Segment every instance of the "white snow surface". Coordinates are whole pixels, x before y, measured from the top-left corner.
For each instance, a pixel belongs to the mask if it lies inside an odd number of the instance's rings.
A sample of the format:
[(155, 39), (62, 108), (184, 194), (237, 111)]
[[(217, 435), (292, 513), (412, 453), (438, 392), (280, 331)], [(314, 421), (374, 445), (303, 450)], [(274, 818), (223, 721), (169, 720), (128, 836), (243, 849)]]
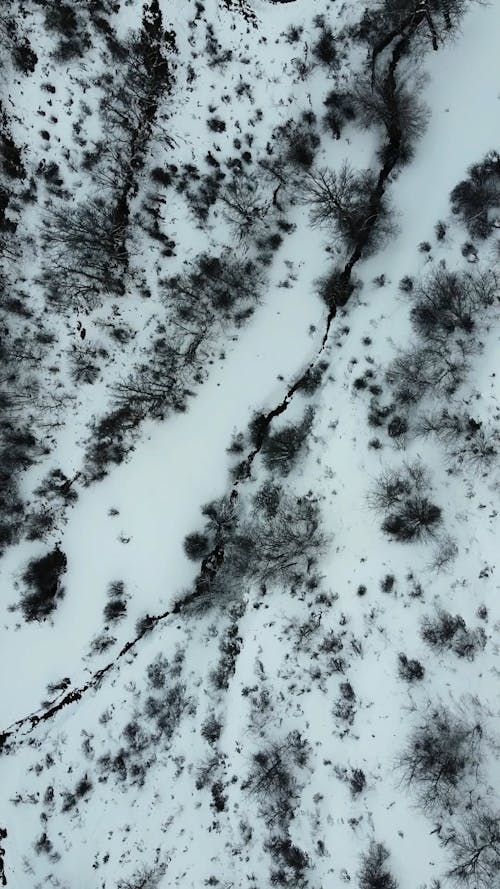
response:
[[(0, 826), (6, 827), (5, 870), (8, 888), (114, 889), (146, 867), (164, 866), (149, 887), (270, 887), (270, 835), (257, 797), (244, 788), (255, 753), (297, 729), (310, 745), (308, 764), (298, 772), (298, 796), (289, 836), (310, 858), (306, 884), (317, 889), (357, 882), (361, 856), (373, 838), (390, 848), (392, 871), (401, 888), (448, 887), (449, 854), (395, 766), (413, 723), (437, 701), (483, 718), (486, 733), (498, 740), (498, 654), (500, 622), (498, 570), (498, 478), (448, 472), (441, 446), (413, 438), (400, 450), (385, 436), (380, 451), (367, 446), (380, 431), (367, 426), (368, 394), (353, 388), (352, 381), (370, 367), (383, 387), (386, 364), (411, 338), (407, 298), (397, 289), (401, 277), (425, 274), (443, 260), (450, 269), (467, 265), (459, 252), (467, 232), (450, 214), (449, 193), (470, 166), (498, 145), (500, 88), (498, 53), (500, 5), (471, 5), (454, 40), (425, 55), (420, 65), (430, 76), (423, 95), (431, 117), (411, 162), (395, 177), (389, 192), (397, 212), (398, 234), (355, 269), (364, 286), (334, 318), (324, 355), (329, 364), (322, 387), (310, 397), (297, 393), (279, 424), (298, 418), (310, 401), (316, 413), (307, 453), (286, 481), (296, 494), (319, 497), (323, 526), (331, 541), (319, 564), (319, 589), (247, 588), (236, 615), (228, 608), (163, 620), (96, 687), (28, 734), (0, 757)], [(46, 551), (46, 544), (23, 541), (7, 550), (0, 567), (2, 677), (1, 730), (36, 710), (51, 696), (46, 687), (68, 677), (72, 688), (81, 686), (134, 635), (137, 618), (166, 611), (193, 583), (198, 566), (186, 558), (182, 544), (186, 534), (203, 526), (200, 507), (230, 490), (230, 437), (246, 428), (253, 412), (271, 410), (319, 352), (328, 312), (316, 293), (315, 281), (331, 267), (327, 232), (310, 226), (307, 209), (298, 202), (287, 214), (296, 227), (273, 258), (262, 302), (246, 325), (222, 331), (212, 349), (212, 361), (186, 412), (143, 423), (132, 452), (101, 481), (78, 487), (79, 495), (49, 539), (66, 553), (65, 596), (48, 622), (25, 623), (16, 609), (27, 560)], [(224, 72), (207, 67), (200, 30), (197, 48), (198, 79), (188, 86), (189, 21), (196, 4), (160, 2), (165, 21), (172, 22), (181, 48), (175, 91), (165, 124), (176, 144), (172, 150), (156, 135), (148, 164), (196, 162), (217, 142), (223, 158), (257, 108), (263, 109), (251, 151), (262, 154), (273, 127), (309, 107), (319, 116), (331, 82), (319, 66), (304, 81), (294, 75), (293, 48), (281, 36), (290, 24), (303, 24), (309, 44), (314, 38), (313, 15), (324, 14), (335, 32), (359, 17), (357, 1), (275, 4), (254, 0), (257, 28), (216, 2), (204, 2), (203, 18), (213, 22), (219, 41), (234, 48), (234, 58)], [(109, 408), (109, 388), (136, 361), (162, 308), (154, 288), (158, 258), (146, 243), (133, 257), (154, 289), (151, 301), (132, 288), (118, 310), (137, 338), (121, 351), (97, 322), (113, 318), (109, 308), (52, 317), (63, 378), (68, 388), (67, 355), (79, 318), (87, 325), (89, 338), (110, 346), (106, 376), (75, 393), (49, 458), (27, 471), (22, 485), (28, 497), (50, 467), (61, 466), (69, 477), (80, 470), (89, 420)], [(366, 495), (382, 469), (419, 458), (429, 468), (446, 529), (458, 545), (458, 559), (442, 573), (431, 569), (433, 542), (402, 544), (387, 539)], [(161, 654), (171, 665), (178, 650), (185, 658), (167, 682), (183, 684), (186, 703), (168, 742), (142, 754), (151, 760), (141, 787), (98, 765), (99, 756), (121, 749), (125, 724), (145, 718), (146, 668)], [(16, 123), (15, 139), (26, 146), (34, 169), (43, 151), (33, 134), (41, 79), (57, 80), (57, 112), (63, 118), (63, 93), (97, 107), (97, 88), (81, 86), (103, 64), (98, 50), (89, 52), (84, 73), (77, 60), (66, 67), (51, 61), (40, 12), (30, 6), (24, 26), (42, 60), (31, 78), (13, 78), (10, 95)], [(200, 232), (180, 197), (173, 193), (163, 212), (167, 232), (176, 240), (176, 255), (160, 274), (172, 274), (207, 246), (239, 248), (221, 212)], [(431, 651), (420, 636), (420, 621), (438, 604), (486, 632), (486, 647), (473, 661)], [(460, 396), (486, 422), (498, 419), (498, 330), (491, 326)], [(377, 167), (377, 136), (349, 125), (338, 142), (323, 134), (317, 162), (336, 170), (345, 157), (356, 167)], [(102, 631), (108, 584), (122, 580), (129, 597), (126, 617), (111, 630), (117, 641), (104, 655), (89, 655), (91, 640)], [(232, 622), (237, 625), (240, 649), (226, 688), (217, 688), (211, 676), (220, 659), (219, 644)], [(70, 148), (75, 173), (66, 182), (76, 202), (85, 189), (69, 119), (60, 128), (54, 154)], [(319, 643), (330, 630), (342, 638), (345, 674), (330, 671)], [(409, 686), (397, 676), (398, 651), (425, 665), (424, 681)], [(355, 691), (355, 717), (350, 727), (333, 712), (346, 680)], [(112, 19), (119, 32), (140, 23), (140, 3), (125, 3)], [(367, 786), (354, 798), (338, 769), (363, 769)], [(490, 744), (486, 758), (488, 796), (498, 787), (497, 743)], [(221, 137), (206, 130), (207, 105), (212, 103), (228, 125)], [(241, 496), (249, 496), (268, 476), (259, 455)], [(221, 736), (211, 749), (200, 730), (212, 713), (221, 721)], [(64, 812), (65, 796), (85, 774), (92, 789)], [(496, 248), (492, 239), (480, 247), (479, 268), (492, 268)], [(222, 811), (213, 810), (210, 786), (220, 780), (227, 800)], [(219, 758), (205, 787), (197, 787), (198, 769), (215, 755)], [(252, 85), (254, 105), (231, 91), (242, 75)], [(353, 45), (339, 77), (364, 60)], [(437, 242), (432, 229), (440, 218), (449, 224), (445, 241)], [(87, 116), (90, 141), (98, 132), (97, 111)], [(381, 592), (380, 581), (388, 574), (396, 579), (391, 593)], [(49, 852), (34, 849), (42, 833), (53, 843)], [(35, 209), (23, 222), (27, 231), (38, 225)], [(310, 635), (301, 638), (297, 629), (313, 618)], [(476, 617), (482, 603), (489, 609), (487, 623)], [(417, 250), (423, 240), (433, 243), (430, 254)], [(381, 273), (387, 280), (381, 288), (372, 282)]]

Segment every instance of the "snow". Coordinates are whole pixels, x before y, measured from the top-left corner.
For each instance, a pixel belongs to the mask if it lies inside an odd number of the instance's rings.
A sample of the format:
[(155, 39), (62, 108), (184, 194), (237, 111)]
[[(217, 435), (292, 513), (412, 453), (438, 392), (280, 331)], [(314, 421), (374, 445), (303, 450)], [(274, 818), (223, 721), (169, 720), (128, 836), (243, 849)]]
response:
[[(157, 887), (268, 886), (271, 857), (265, 845), (273, 832), (262, 816), (262, 801), (244, 789), (256, 753), (298, 729), (312, 748), (307, 766), (297, 771), (296, 815), (290, 824), (290, 839), (310, 856), (308, 883), (314, 889), (356, 880), (361, 855), (373, 837), (391, 850), (391, 868), (400, 886), (431, 887), (435, 878), (447, 889), (448, 853), (412, 793), (402, 785), (397, 762), (415, 719), (437, 701), (485, 721), (488, 795), (498, 782), (496, 677), (500, 620), (496, 566), (498, 530), (498, 478), (448, 473), (440, 446), (415, 438), (402, 449), (367, 424), (368, 394), (351, 386), (370, 367), (384, 387), (384, 368), (411, 339), (407, 299), (397, 288), (402, 276), (424, 274), (443, 260), (451, 268), (467, 267), (459, 251), (467, 232), (449, 212), (449, 191), (498, 140), (498, 5), (471, 7), (455, 39), (421, 61), (430, 78), (423, 94), (432, 116), (413, 159), (390, 184), (390, 195), (398, 213), (399, 234), (355, 269), (365, 285), (335, 317), (324, 354), (330, 364), (322, 386), (309, 397), (297, 393), (276, 428), (313, 404), (316, 416), (307, 452), (286, 482), (300, 495), (310, 491), (320, 499), (324, 525), (332, 544), (319, 563), (319, 589), (246, 589), (240, 612), (227, 609), (164, 620), (121, 659), (97, 687), (19, 740), (0, 760), (1, 810), (8, 886), (116, 889), (142, 865), (166, 864)], [(143, 424), (129, 457), (102, 481), (85, 486), (52, 535), (69, 559), (64, 598), (50, 622), (25, 624), (9, 607), (17, 601), (26, 559), (46, 551), (44, 544), (23, 541), (6, 552), (1, 566), (3, 663), (2, 730), (40, 707), (48, 685), (67, 677), (79, 688), (134, 635), (137, 618), (167, 611), (179, 594), (191, 588), (197, 569), (181, 549), (185, 534), (202, 527), (201, 505), (229, 491), (232, 460), (226, 451), (235, 432), (244, 431), (254, 412), (271, 410), (319, 352), (328, 312), (315, 293), (315, 281), (330, 268), (329, 236), (309, 225), (307, 209), (297, 202), (286, 216), (296, 226), (273, 259), (262, 303), (244, 327), (224, 330), (213, 348), (213, 362), (185, 412)], [(357, 17), (357, 5), (253, 3), (260, 25), (254, 29), (212, 0), (202, 15), (236, 54), (224, 72), (206, 66), (203, 32), (188, 28), (189, 15), (162, 3), (165, 19), (173, 19), (181, 46), (179, 88), (165, 113), (175, 147), (153, 139), (147, 164), (200, 162), (209, 148), (224, 158), (259, 107), (263, 112), (251, 151), (261, 155), (274, 126), (310, 106), (318, 114), (331, 83), (320, 69), (303, 81), (294, 78), (292, 60), (298, 49), (278, 39), (289, 23), (303, 23), (308, 44), (314, 39), (313, 15), (326, 13), (337, 30)], [(177, 256), (167, 262), (139, 241), (134, 263), (153, 288), (150, 302), (135, 287), (118, 309), (137, 337), (121, 350), (98, 324), (114, 317), (108, 305), (83, 318), (91, 340), (109, 345), (110, 358), (97, 385), (71, 390), (66, 353), (75, 336), (77, 312), (52, 316), (64, 384), (73, 399), (48, 461), (27, 471), (22, 484), (28, 497), (49, 467), (61, 465), (70, 477), (80, 469), (89, 420), (109, 407), (109, 386), (124, 375), (145, 349), (162, 310), (156, 283), (158, 274), (172, 274), (203, 249), (231, 244), (231, 231), (219, 211), (200, 232), (180, 196), (172, 193), (164, 210), (165, 230), (175, 239)], [(435, 497), (460, 556), (441, 574), (430, 568), (432, 543), (397, 544), (384, 535), (366, 496), (382, 469), (418, 458), (430, 469)], [(170, 661), (178, 648), (186, 654), (179, 678), (195, 706), (181, 715), (170, 742), (156, 744), (143, 786), (118, 781), (97, 759), (124, 746), (123, 727), (135, 717), (149, 732), (152, 724), (144, 714), (147, 666), (161, 653)], [(31, 10), (25, 24), (47, 65), (10, 94), (17, 109), (15, 140), (28, 144), (35, 169), (42, 152), (30, 130), (39, 100), (36, 78), (58, 79), (57, 112), (62, 118), (60, 85), (89, 102), (88, 139), (98, 136), (97, 90), (80, 95), (80, 62), (54, 70), (41, 17)], [(484, 626), (486, 649), (473, 661), (431, 652), (420, 636), (420, 621), (438, 604), (463, 617), (469, 627)], [(497, 331), (492, 323), (459, 398), (485, 420), (498, 420)], [(318, 163), (336, 169), (346, 156), (355, 168), (376, 166), (377, 134), (349, 126), (338, 143), (323, 135)], [(111, 629), (117, 643), (103, 655), (89, 656), (90, 641), (103, 630), (107, 587), (121, 579), (130, 597), (126, 618)], [(232, 622), (242, 643), (226, 688), (217, 688), (211, 676), (221, 657), (218, 646)], [(319, 643), (330, 630), (341, 637), (345, 674), (333, 671)], [(397, 677), (397, 653), (422, 661), (426, 679), (410, 686)], [(347, 680), (356, 692), (352, 725), (332, 713)], [(68, 812), (61, 812), (64, 795), (87, 772), (93, 789)], [(113, 20), (122, 36), (141, 21), (138, 4), (124, 4)], [(367, 788), (356, 798), (338, 775), (340, 769), (363, 768)], [(227, 122), (227, 132), (217, 137), (206, 130), (207, 105), (212, 102)], [(190, 93), (184, 93), (191, 32), (200, 71)], [(211, 749), (200, 728), (214, 712), (221, 719), (221, 737)], [(248, 497), (267, 476), (259, 456), (240, 497)], [(216, 752), (220, 759), (206, 788), (196, 787), (198, 769)], [(228, 799), (222, 812), (211, 807), (210, 786), (220, 779)], [(493, 267), (496, 245), (491, 241), (479, 247), (479, 269)], [(241, 76), (252, 81), (253, 104), (230, 92)], [(68, 117), (58, 135), (79, 170)], [(32, 843), (46, 831), (59, 858), (35, 851)], [(354, 45), (344, 60), (339, 80), (364, 60)], [(98, 39), (85, 64), (94, 76), (103, 64)], [(76, 171), (66, 182), (78, 201), (88, 185)], [(314, 615), (319, 622), (305, 641), (297, 641), (297, 629)], [(449, 224), (446, 240), (437, 243), (432, 230), (440, 218)], [(32, 207), (22, 224), (35, 233), (41, 215)], [(395, 575), (394, 590), (384, 594), (379, 585), (385, 574)], [(384, 438), (381, 451), (368, 447), (370, 437)], [(433, 242), (430, 255), (417, 250), (422, 240)], [(485, 602), (489, 621), (482, 623), (476, 612)], [(55, 789), (55, 806), (43, 797), (49, 785)], [(34, 287), (33, 305), (43, 305), (43, 293)], [(372, 280), (383, 272), (388, 282), (380, 288)], [(269, 696), (267, 708), (256, 696), (264, 689)]]

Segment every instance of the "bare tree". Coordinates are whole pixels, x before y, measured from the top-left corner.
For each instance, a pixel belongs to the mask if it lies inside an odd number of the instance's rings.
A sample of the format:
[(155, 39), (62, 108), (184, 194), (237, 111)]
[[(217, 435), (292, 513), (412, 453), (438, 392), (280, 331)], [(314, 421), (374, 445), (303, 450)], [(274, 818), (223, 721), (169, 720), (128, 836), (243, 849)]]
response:
[(406, 162), (411, 159), (416, 141), (424, 133), (429, 117), (429, 111), (418, 98), (425, 81), (423, 75), (407, 72), (398, 74), (398, 78), (395, 84), (385, 76), (375, 75), (371, 79), (365, 76), (358, 78), (353, 89), (353, 104), (358, 120), (367, 128), (377, 125), (383, 128), (389, 138), (397, 130), (401, 133), (400, 146), (400, 162)]
[(302, 189), (304, 202), (310, 206), (310, 218), (313, 226), (330, 226), (344, 242), (346, 248), (349, 252), (366, 237), (365, 252), (369, 253), (373, 251), (382, 239), (395, 231), (387, 198), (383, 194), (375, 209), (372, 197), (376, 184), (376, 176), (371, 170), (356, 172), (345, 161), (337, 172), (326, 169), (313, 168), (305, 174)]
[(450, 413), (446, 408), (438, 412), (423, 414), (418, 418), (415, 430), (416, 434), (425, 437), (433, 437), (443, 444), (448, 459), (452, 465), (466, 467), (474, 472), (488, 472), (495, 463), (498, 455), (498, 431), (482, 421), (477, 421), (465, 412)]
[(358, 878), (359, 882), (359, 889), (398, 889), (398, 883), (389, 871), (386, 863), (390, 856), (389, 850), (381, 843), (372, 841), (368, 850), (362, 857), (362, 862)]
[(472, 165), (468, 170), (468, 178), (460, 182), (451, 192), (450, 199), (453, 213), (458, 214), (464, 222), (471, 237), (485, 238), (489, 236), (500, 221), (500, 156), (498, 152), (492, 151), (479, 163)]
[(89, 198), (74, 208), (63, 207), (50, 209), (45, 217), (42, 240), (46, 248), (43, 272), (43, 279), (52, 300), (56, 302), (79, 302), (86, 308), (91, 308), (100, 303), (105, 292), (123, 295), (124, 289), (123, 276), (127, 268), (128, 258), (126, 243), (127, 225), (118, 205), (100, 198)]
[(492, 889), (497, 886), (500, 879), (500, 813), (492, 809), (485, 803), (480, 803), (472, 811), (467, 813), (463, 824), (457, 829), (451, 829), (444, 839), (444, 843), (454, 856), (454, 863), (447, 873), (458, 885), (475, 889)]
[(272, 205), (272, 201), (265, 197), (259, 180), (243, 174), (237, 174), (221, 189), (219, 197), (224, 206), (223, 213), (239, 240), (244, 241), (256, 231), (262, 231), (262, 224), (268, 215)]
[(431, 812), (437, 809), (449, 809), (458, 793), (462, 794), (467, 786), (474, 787), (481, 760), (481, 748), (482, 730), (480, 724), (469, 722), (440, 705), (430, 709), (423, 720), (414, 727), (406, 748), (400, 756), (397, 763), (402, 772), (404, 783), (416, 790), (420, 804), (424, 810)]

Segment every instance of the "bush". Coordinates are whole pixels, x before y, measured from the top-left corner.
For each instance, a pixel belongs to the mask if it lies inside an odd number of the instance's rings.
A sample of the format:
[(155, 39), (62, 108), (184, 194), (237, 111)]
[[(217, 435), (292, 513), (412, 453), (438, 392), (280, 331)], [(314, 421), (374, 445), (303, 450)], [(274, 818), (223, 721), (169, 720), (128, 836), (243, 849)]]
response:
[(441, 509), (431, 502), (426, 496), (421, 497), (410, 497), (403, 502), (397, 512), (391, 512), (384, 520), (382, 524), (382, 530), (399, 542), (410, 542), (420, 540), (435, 533), (436, 527), (441, 521)]
[(500, 202), (500, 156), (496, 151), (492, 151), (479, 163), (472, 165), (468, 170), (468, 178), (459, 183), (452, 191), (450, 197), (452, 212), (461, 217), (471, 237), (486, 238), (492, 233), (498, 220), (498, 213)]
[(356, 113), (352, 97), (349, 93), (342, 92), (337, 90), (332, 90), (327, 96), (324, 103), (327, 110), (323, 118), (324, 125), (331, 133), (334, 138), (340, 139), (344, 127), (346, 123), (354, 120)]
[(222, 730), (222, 721), (214, 715), (212, 713), (203, 724), (201, 728), (201, 735), (211, 745), (215, 745), (219, 740)]
[(362, 862), (358, 877), (359, 885), (359, 889), (398, 889), (398, 883), (387, 868), (386, 863), (390, 856), (389, 852), (383, 844), (372, 841), (368, 851), (362, 857)]
[(189, 559), (196, 561), (203, 559), (210, 549), (210, 542), (209, 538), (206, 534), (198, 532), (192, 532), (185, 537), (183, 544), (184, 550)]
[(404, 464), (400, 470), (387, 470), (378, 479), (369, 496), (369, 503), (371, 507), (386, 514), (381, 526), (382, 530), (400, 542), (418, 541), (434, 534), (442, 519), (441, 509), (429, 500), (430, 482), (428, 474), (422, 464), (417, 461), (412, 464)]
[(327, 275), (315, 281), (317, 293), (330, 310), (344, 306), (355, 291), (356, 285), (352, 280), (350, 276), (345, 274), (343, 270), (335, 268)]
[(334, 35), (330, 28), (323, 24), (321, 28), (320, 36), (315, 42), (312, 47), (312, 53), (315, 59), (322, 65), (329, 69), (335, 69), (338, 65), (338, 60)]
[(273, 434), (268, 434), (263, 443), (262, 450), (264, 464), (269, 471), (277, 470), (282, 477), (289, 474), (300, 455), (305, 450), (307, 437), (311, 429), (314, 417), (314, 410), (310, 406), (305, 411), (302, 421), (297, 424), (287, 424)]
[(319, 363), (308, 369), (299, 381), (297, 388), (308, 396), (314, 394), (321, 385), (325, 374), (329, 366), (328, 362), (324, 361), (320, 361)]
[(53, 613), (57, 607), (58, 601), (64, 597), (64, 590), (61, 584), (61, 579), (67, 568), (67, 558), (57, 545), (52, 551), (40, 558), (31, 560), (22, 576), (24, 582), (32, 592), (24, 592), (21, 601), (21, 610), (26, 621), (43, 621)]
[(388, 435), (392, 438), (399, 438), (403, 436), (408, 430), (408, 423), (407, 419), (398, 415), (394, 415), (388, 424), (387, 429)]
[(352, 769), (349, 781), (352, 796), (355, 797), (362, 793), (366, 786), (366, 777), (362, 769)]
[(431, 812), (436, 808), (450, 808), (460, 785), (468, 776), (474, 787), (477, 781), (477, 770), (480, 764), (480, 744), (482, 736), (481, 725), (469, 723), (439, 705), (429, 710), (424, 720), (414, 728), (406, 749), (397, 762), (402, 771), (404, 783), (415, 788), (423, 809)]
[(381, 590), (385, 593), (389, 593), (393, 591), (395, 580), (394, 575), (388, 574), (380, 581), (380, 586)]
[(403, 652), (398, 655), (398, 671), (399, 677), (407, 682), (411, 683), (417, 680), (423, 679), (425, 672), (424, 668), (418, 660), (414, 659), (409, 660)]
[(453, 615), (443, 609), (438, 609), (434, 617), (427, 616), (423, 618), (421, 625), (421, 637), (432, 648), (438, 652), (449, 650), (461, 658), (465, 658), (472, 661), (478, 653), (484, 650), (486, 643), (486, 635), (483, 628), (479, 627), (473, 630), (469, 630), (463, 618), (459, 615)]
[(192, 325), (195, 331), (195, 338), (204, 333), (203, 339), (214, 325), (237, 321), (239, 313), (253, 308), (260, 298), (263, 286), (263, 278), (256, 265), (251, 259), (241, 260), (229, 249), (217, 257), (205, 253), (199, 254), (191, 266), (186, 268), (184, 273), (161, 281), (165, 303), (177, 319), (180, 330), (185, 329), (186, 325)]
[(159, 884), (161, 879), (166, 872), (167, 868), (165, 864), (160, 864), (152, 867), (144, 865), (136, 870), (131, 877), (119, 881), (117, 885), (117, 889), (158, 889)]

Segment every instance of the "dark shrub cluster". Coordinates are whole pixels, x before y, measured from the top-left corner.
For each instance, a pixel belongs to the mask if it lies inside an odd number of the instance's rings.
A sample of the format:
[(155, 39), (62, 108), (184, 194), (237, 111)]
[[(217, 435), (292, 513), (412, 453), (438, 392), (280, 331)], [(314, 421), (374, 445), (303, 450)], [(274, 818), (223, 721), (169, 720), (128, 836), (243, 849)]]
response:
[(44, 621), (56, 610), (58, 602), (64, 597), (64, 589), (62, 585), (62, 578), (67, 568), (67, 558), (57, 545), (53, 550), (39, 558), (32, 559), (23, 573), (22, 578), (27, 588), (21, 599), (21, 610), (26, 621)]
[(431, 489), (429, 475), (419, 461), (412, 464), (405, 464), (398, 470), (386, 470), (378, 479), (369, 496), (370, 505), (376, 510), (385, 514), (382, 524), (382, 530), (398, 542), (412, 542), (421, 540), (433, 535), (436, 531), (442, 519), (441, 509), (431, 501)]
[(468, 628), (464, 619), (459, 615), (454, 615), (443, 609), (437, 609), (435, 616), (424, 616), (421, 625), (421, 635), (423, 640), (433, 649), (438, 652), (451, 651), (459, 657), (473, 660), (477, 654), (484, 650), (486, 643), (486, 635), (483, 627), (478, 627), (472, 630)]
[(312, 46), (312, 54), (319, 64), (331, 70), (338, 67), (338, 56), (335, 38), (332, 31), (326, 24), (324, 20), (318, 21), (319, 29), (319, 35)]
[(352, 95), (347, 92), (336, 89), (329, 92), (324, 102), (326, 108), (326, 112), (323, 116), (323, 122), (325, 127), (335, 139), (340, 139), (343, 130), (346, 123), (351, 122), (355, 119), (356, 112)]
[(470, 357), (481, 350), (480, 332), (497, 300), (498, 284), (494, 272), (451, 272), (443, 268), (438, 268), (409, 291), (413, 304), (410, 314), (411, 321), (416, 337), (411, 347), (405, 352), (401, 352), (388, 368), (386, 375), (398, 403), (407, 405), (418, 402), (428, 393), (452, 395), (463, 381), (469, 369)]
[(125, 590), (124, 581), (114, 581), (109, 584), (107, 592), (108, 599), (103, 612), (105, 622), (109, 624), (117, 622), (125, 616), (127, 608), (127, 602), (129, 597)]
[(229, 683), (236, 670), (236, 664), (243, 640), (239, 635), (238, 624), (232, 623), (223, 636), (219, 643), (220, 658), (216, 667), (210, 674), (210, 679), (212, 683), (217, 690), (227, 690), (229, 687)]
[(316, 281), (316, 289), (319, 296), (331, 311), (339, 306), (344, 306), (355, 291), (357, 284), (352, 280), (352, 276), (346, 275), (344, 271), (339, 268), (334, 268), (329, 274), (321, 278)]
[(306, 447), (307, 438), (310, 433), (314, 418), (314, 409), (308, 406), (301, 421), (297, 423), (290, 423), (283, 426), (275, 432), (267, 434), (261, 448), (264, 464), (268, 470), (275, 470), (282, 476), (287, 476), (293, 468), (299, 457)]
[(408, 659), (404, 653), (400, 653), (398, 656), (398, 673), (400, 678), (407, 682), (411, 683), (423, 679), (425, 672), (424, 668), (418, 660), (414, 659)]
[(286, 835), (275, 835), (265, 843), (265, 848), (270, 854), (275, 866), (271, 871), (270, 881), (272, 886), (290, 886), (299, 887), (306, 886), (305, 873), (310, 866), (310, 860), (308, 855), (291, 841), (290, 837)]
[(298, 731), (292, 731), (283, 740), (270, 743), (260, 751), (253, 755), (251, 772), (241, 788), (247, 790), (259, 799), (263, 816), (267, 824), (280, 827), (285, 832), (292, 817), (299, 793), (298, 775), (307, 766), (310, 754), (310, 746)]

